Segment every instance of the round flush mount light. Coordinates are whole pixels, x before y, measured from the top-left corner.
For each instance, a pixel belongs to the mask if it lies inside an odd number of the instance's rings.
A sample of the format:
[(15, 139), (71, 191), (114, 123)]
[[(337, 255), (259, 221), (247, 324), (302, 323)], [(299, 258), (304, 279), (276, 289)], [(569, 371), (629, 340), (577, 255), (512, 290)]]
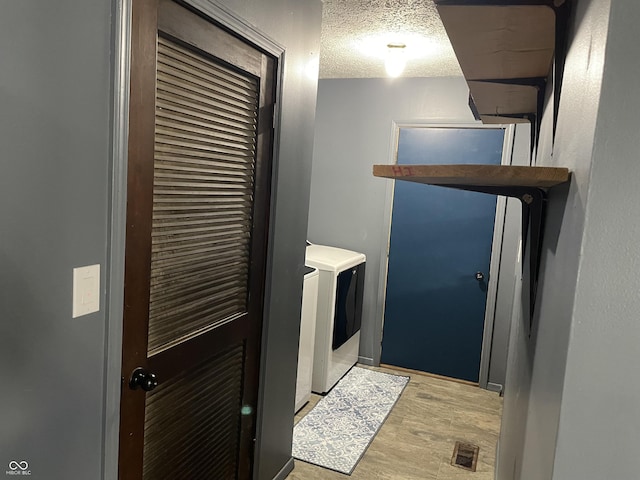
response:
[(389, 43), (387, 46), (387, 54), (385, 62), (385, 68), (388, 76), (394, 78), (400, 76), (406, 65), (406, 44), (402, 43)]

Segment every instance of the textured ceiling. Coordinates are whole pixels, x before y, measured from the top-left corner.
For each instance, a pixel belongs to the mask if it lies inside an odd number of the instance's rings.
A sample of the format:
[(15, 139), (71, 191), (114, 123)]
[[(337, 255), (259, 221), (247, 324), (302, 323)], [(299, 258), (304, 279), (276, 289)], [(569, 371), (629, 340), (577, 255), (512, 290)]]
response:
[(402, 77), (458, 76), (463, 75), (432, 0), (324, 0), (320, 61), (320, 78), (373, 78), (386, 77), (384, 62), (388, 43), (406, 43), (407, 64)]

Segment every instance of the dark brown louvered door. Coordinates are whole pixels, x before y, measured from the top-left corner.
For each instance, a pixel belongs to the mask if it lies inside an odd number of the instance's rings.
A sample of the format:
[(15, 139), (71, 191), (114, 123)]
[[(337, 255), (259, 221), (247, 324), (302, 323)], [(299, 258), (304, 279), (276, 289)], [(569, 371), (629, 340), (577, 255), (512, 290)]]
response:
[(120, 480), (203, 479), (249, 479), (252, 471), (266, 259), (276, 61), (198, 14), (170, 0), (136, 0), (133, 4), (127, 227), (119, 476)]

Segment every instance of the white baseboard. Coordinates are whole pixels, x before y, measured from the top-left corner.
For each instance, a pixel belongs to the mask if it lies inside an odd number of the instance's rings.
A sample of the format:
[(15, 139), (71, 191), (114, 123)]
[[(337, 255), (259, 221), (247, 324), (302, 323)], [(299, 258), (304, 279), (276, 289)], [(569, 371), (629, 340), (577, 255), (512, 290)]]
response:
[(487, 384), (487, 390), (499, 393), (502, 392), (503, 388), (503, 385), (495, 383), (489, 382)]
[(365, 365), (372, 366), (377, 366), (373, 360), (372, 358), (367, 357), (363, 357), (359, 356), (358, 359), (358, 363)]

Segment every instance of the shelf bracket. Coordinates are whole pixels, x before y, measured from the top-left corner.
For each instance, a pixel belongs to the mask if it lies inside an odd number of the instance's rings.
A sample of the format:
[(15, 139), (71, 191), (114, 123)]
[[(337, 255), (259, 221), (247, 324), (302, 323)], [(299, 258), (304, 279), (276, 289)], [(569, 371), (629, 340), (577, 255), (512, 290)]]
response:
[(529, 332), (531, 332), (534, 311), (536, 299), (542, 247), (543, 231), (547, 197), (545, 189), (534, 187), (499, 186), (463, 185), (440, 185), (444, 187), (510, 197), (518, 199), (522, 206), (522, 260), (523, 278), (528, 278), (524, 273), (528, 265), (529, 277), (528, 302), (524, 302), (524, 306), (528, 308)]
[(373, 165), (374, 176), (444, 187), (510, 197), (518, 199), (522, 207), (522, 246), (521, 259), (523, 276), (523, 296), (529, 296), (523, 300), (524, 318), (529, 318), (529, 334), (531, 334), (540, 268), (544, 223), (548, 189), (570, 181), (570, 172), (567, 168), (550, 167), (465, 164), (435, 165)]

